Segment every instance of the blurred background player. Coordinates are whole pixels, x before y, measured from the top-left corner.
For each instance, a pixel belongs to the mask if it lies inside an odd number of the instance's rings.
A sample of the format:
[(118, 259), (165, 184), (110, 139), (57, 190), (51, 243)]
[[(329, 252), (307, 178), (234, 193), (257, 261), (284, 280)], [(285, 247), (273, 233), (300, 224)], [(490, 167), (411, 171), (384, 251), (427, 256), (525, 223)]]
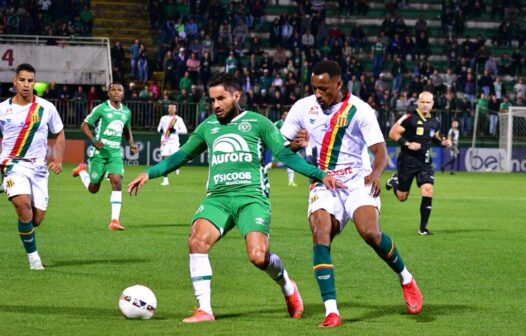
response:
[[(0, 156), (0, 168), (3, 175), (3, 186), (7, 196), (15, 208), (18, 218), (18, 228), (20, 237), (27, 254), (31, 270), (43, 270), (44, 268), (37, 250), (35, 228), (41, 224), (44, 218), (48, 203), (48, 168), (57, 174), (61, 173), (65, 146), (65, 138), (62, 121), (54, 105), (46, 100), (34, 95), (33, 89), (35, 84), (35, 68), (29, 64), (21, 64), (17, 67), (13, 83), (17, 95), (0, 103), (0, 130), (3, 135), (2, 144), (2, 152)], [(48, 142), (48, 133), (56, 134), (54, 161), (47, 165)]]
[(448, 132), (448, 140), (450, 144), (449, 149), (450, 157), (448, 161), (440, 167), (443, 174), (446, 168), (446, 167), (450, 166), (450, 173), (452, 176), (457, 168), (457, 159), (459, 152), (459, 137), (460, 133), (458, 127), (459, 129), (459, 122), (455, 120), (451, 123), (451, 127)]
[(443, 147), (449, 146), (449, 141), (446, 139), (441, 139), (439, 134), (440, 124), (438, 120), (430, 115), (434, 102), (432, 93), (427, 91), (422, 91), (418, 97), (416, 110), (405, 114), (394, 124), (389, 133), (389, 137), (400, 145), (401, 149), (397, 159), (397, 172), (387, 180), (386, 185), (387, 190), (393, 189), (395, 195), (399, 201), (404, 202), (408, 198), (411, 185), (414, 178), (416, 178), (417, 185), (421, 190), (422, 198), (420, 208), (421, 219), (419, 228), (417, 233), (421, 235), (428, 235), (432, 234), (427, 228), (428, 221), (431, 213), (434, 178), (434, 172), (432, 164), (431, 149), (431, 144), (434, 143)]
[[(271, 168), (284, 167), (283, 163), (279, 162), (273, 155), (272, 160), (272, 161), (268, 163), (265, 167), (265, 171), (268, 172)], [(297, 187), (297, 185), (294, 181), (294, 172), (292, 169), (288, 168), (287, 167), (288, 185), (292, 187)], [(287, 116), (288, 112), (289, 111), (283, 111), (281, 115), (281, 119), (275, 122), (274, 123), (278, 130), (280, 130)]]
[[(133, 154), (137, 153), (138, 149), (133, 139), (131, 128), (131, 112), (122, 102), (124, 91), (122, 84), (116, 82), (109, 85), (108, 100), (94, 107), (81, 125), (82, 132), (95, 148), (89, 163), (89, 173), (85, 163), (80, 163), (72, 172), (73, 177), (80, 176), (81, 181), (91, 194), (99, 191), (101, 182), (107, 172), (112, 188), (110, 200), (111, 208), (111, 221), (108, 226), (108, 230), (122, 230), (126, 229), (119, 222), (122, 200), (121, 184), (124, 173), (124, 167), (121, 149), (122, 136), (124, 135), (130, 146)], [(91, 133), (90, 127), (94, 127), (96, 134)]]
[[(179, 134), (187, 134), (187, 128), (182, 118), (176, 115), (177, 109), (177, 104), (171, 103), (168, 107), (168, 115), (162, 116), (159, 122), (157, 130), (161, 135), (161, 155), (163, 159), (176, 152), (180, 148)], [(165, 175), (161, 184), (163, 186), (169, 186), (169, 181), (167, 175)], [(179, 169), (175, 171), (178, 176), (179, 173)]]

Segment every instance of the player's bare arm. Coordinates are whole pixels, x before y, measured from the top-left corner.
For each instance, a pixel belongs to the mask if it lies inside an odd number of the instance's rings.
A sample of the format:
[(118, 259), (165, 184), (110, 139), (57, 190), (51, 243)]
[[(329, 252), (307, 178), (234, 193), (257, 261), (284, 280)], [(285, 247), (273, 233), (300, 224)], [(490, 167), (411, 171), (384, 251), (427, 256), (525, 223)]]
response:
[(124, 135), (130, 146), (131, 150), (132, 153), (135, 154), (138, 152), (138, 147), (135, 143), (133, 137), (131, 129), (127, 127), (124, 127)]
[(406, 141), (403, 137), (405, 130), (406, 129), (402, 126), (398, 122), (394, 124), (389, 133), (389, 138), (396, 142), (401, 146), (405, 146), (409, 149), (414, 151), (418, 151), (421, 147), (421, 143)]
[(49, 164), (48, 168), (52, 170), (55, 174), (60, 174), (62, 170), (62, 166), (64, 155), (66, 145), (66, 141), (64, 132), (62, 129), (60, 132), (56, 134), (55, 151), (55, 156), (53, 161)]
[(86, 137), (96, 148), (100, 150), (101, 149), (105, 146), (104, 145), (100, 140), (95, 140), (95, 137), (92, 132), (88, 123), (87, 122), (83, 122), (81, 125), (81, 130), (82, 132)]
[(369, 147), (374, 156), (374, 165), (371, 174), (365, 176), (364, 181), (365, 185), (371, 185), (371, 194), (375, 197), (379, 196), (381, 191), (381, 185), (380, 179), (383, 172), (387, 165), (387, 151), (385, 142), (381, 142), (373, 145)]
[(443, 147), (449, 147), (451, 146), (451, 142), (448, 138), (442, 137), (440, 135), (438, 130), (434, 135), (435, 141), (436, 143), (441, 145)]
[(141, 173), (133, 180), (128, 184), (128, 188), (127, 189), (130, 196), (137, 195), (140, 191), (144, 185), (149, 179), (149, 175), (147, 173), (143, 172), (144, 173)]

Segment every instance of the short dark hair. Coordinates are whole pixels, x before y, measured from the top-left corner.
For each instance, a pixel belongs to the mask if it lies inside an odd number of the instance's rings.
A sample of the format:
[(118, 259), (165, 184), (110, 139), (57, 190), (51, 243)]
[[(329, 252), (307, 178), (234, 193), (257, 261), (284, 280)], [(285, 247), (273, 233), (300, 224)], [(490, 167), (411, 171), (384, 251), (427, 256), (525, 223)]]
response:
[(328, 74), (330, 78), (336, 77), (340, 77), (342, 72), (340, 67), (337, 62), (331, 61), (320, 61), (314, 66), (312, 71), (314, 75), (321, 75), (325, 73), (327, 73)]
[(124, 91), (124, 86), (121, 82), (115, 81), (113, 82), (112, 82), (108, 85), (108, 89), (109, 91), (112, 87), (112, 86), (116, 85), (120, 85), (123, 89)]
[(19, 65), (18, 65), (16, 69), (16, 74), (17, 74), (22, 71), (26, 71), (35, 74), (36, 72), (35, 68), (31, 65), (27, 63), (23, 63)]
[(215, 73), (211, 78), (208, 84), (209, 87), (218, 86), (222, 85), (225, 89), (225, 90), (230, 92), (231, 93), (237, 91), (237, 92), (241, 91), (241, 87), (237, 79), (231, 74), (223, 72), (219, 72), (221, 73)]

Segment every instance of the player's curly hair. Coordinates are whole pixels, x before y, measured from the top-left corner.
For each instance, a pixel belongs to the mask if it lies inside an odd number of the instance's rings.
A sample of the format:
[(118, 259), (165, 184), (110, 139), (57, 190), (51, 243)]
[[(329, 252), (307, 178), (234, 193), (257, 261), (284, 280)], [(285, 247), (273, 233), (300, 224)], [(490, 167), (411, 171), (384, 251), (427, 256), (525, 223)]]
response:
[(218, 72), (220, 73), (215, 73), (211, 78), (208, 85), (209, 87), (218, 86), (222, 86), (226, 89), (225, 90), (231, 93), (235, 92), (239, 92), (241, 91), (241, 87), (237, 79), (231, 74), (230, 74), (223, 72)]
[(320, 75), (327, 73), (328, 74), (330, 78), (336, 77), (340, 77), (342, 72), (341, 67), (336, 62), (332, 61), (321, 61), (317, 63), (316, 63), (312, 70), (313, 74), (317, 76)]

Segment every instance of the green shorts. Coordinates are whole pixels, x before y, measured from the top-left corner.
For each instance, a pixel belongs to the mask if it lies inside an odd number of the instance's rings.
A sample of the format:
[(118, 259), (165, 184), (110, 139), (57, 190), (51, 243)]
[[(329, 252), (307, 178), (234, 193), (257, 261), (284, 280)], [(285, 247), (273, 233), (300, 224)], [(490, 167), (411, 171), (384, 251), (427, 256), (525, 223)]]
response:
[(90, 160), (89, 168), (90, 182), (94, 184), (99, 184), (105, 176), (105, 173), (112, 174), (116, 174), (122, 176), (124, 175), (124, 166), (121, 152), (120, 151), (106, 152), (108, 151), (102, 152), (94, 153)]
[(260, 232), (266, 235), (269, 235), (269, 230), (271, 214), (271, 209), (269, 200), (263, 196), (250, 196), (235, 194), (229, 194), (227, 195), (215, 195), (207, 196), (203, 201), (192, 218), (192, 223), (199, 219), (205, 219), (211, 222), (220, 232), (222, 237), (236, 225), (244, 238), (250, 232)]

